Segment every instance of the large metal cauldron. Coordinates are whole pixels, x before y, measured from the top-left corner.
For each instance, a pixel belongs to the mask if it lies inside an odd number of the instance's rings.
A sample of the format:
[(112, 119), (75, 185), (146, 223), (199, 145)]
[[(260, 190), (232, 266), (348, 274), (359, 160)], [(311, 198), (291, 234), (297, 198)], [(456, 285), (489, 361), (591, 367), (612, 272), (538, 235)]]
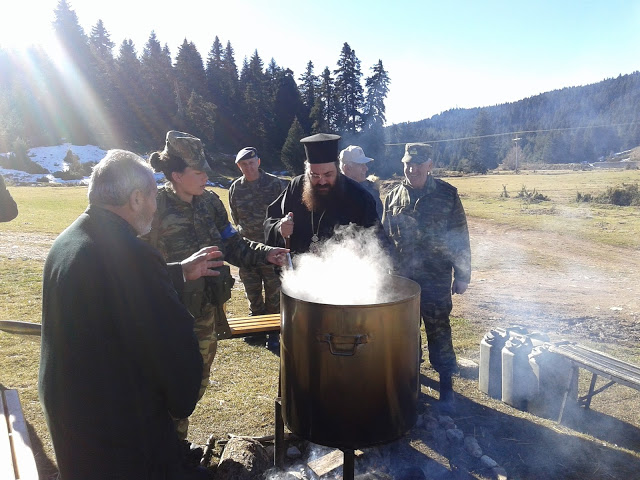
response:
[(283, 289), (281, 295), (281, 391), (283, 416), (286, 424), (293, 433), (314, 443), (342, 449), (355, 449), (388, 442), (400, 437), (413, 427), (417, 416), (416, 408), (419, 389), (419, 313), (420, 289), (418, 284), (403, 277), (389, 276), (388, 289), (397, 293), (391, 301), (382, 304), (345, 306), (314, 303), (294, 298)]

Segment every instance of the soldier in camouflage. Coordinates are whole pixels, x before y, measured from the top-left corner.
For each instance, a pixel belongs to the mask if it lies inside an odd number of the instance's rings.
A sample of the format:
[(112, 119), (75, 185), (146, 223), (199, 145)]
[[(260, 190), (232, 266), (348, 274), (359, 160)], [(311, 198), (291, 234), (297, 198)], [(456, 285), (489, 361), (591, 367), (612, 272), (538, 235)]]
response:
[(453, 349), (449, 317), (452, 307), (452, 294), (461, 294), (465, 292), (470, 281), (471, 271), (471, 257), (469, 237), (465, 213), (456, 188), (430, 174), (434, 163), (430, 156), (431, 146), (426, 144), (407, 144), (403, 158), (405, 178), (402, 184), (395, 187), (387, 196), (384, 203), (383, 225), (396, 248), (398, 273), (414, 280), (421, 285), (421, 314), (427, 336), (430, 362), (440, 376), (440, 402), (444, 410), (452, 411), (455, 400), (452, 385), (452, 374), (457, 370), (455, 353)]
[[(162, 172), (169, 181), (159, 189), (157, 196), (157, 209), (150, 232), (144, 238), (160, 251), (167, 262), (185, 258), (205, 246), (218, 246), (223, 253), (225, 261), (241, 267), (253, 267), (270, 263), (283, 266), (286, 260), (286, 250), (270, 247), (260, 243), (245, 240), (232, 226), (224, 206), (218, 195), (205, 189), (208, 177), (204, 170), (206, 160), (201, 140), (187, 133), (169, 130), (166, 137), (165, 150), (151, 154), (149, 161), (156, 172)], [(185, 282), (182, 301), (195, 318), (194, 329), (199, 342), (204, 368), (199, 398), (203, 396), (209, 381), (210, 369), (215, 356), (218, 338), (227, 338), (230, 333), (223, 306), (230, 297), (233, 280), (227, 267), (222, 267), (220, 276)], [(186, 439), (189, 419), (176, 419), (176, 427), (181, 438)]]
[[(238, 152), (235, 162), (243, 175), (234, 181), (229, 189), (229, 198), (231, 217), (239, 232), (246, 239), (258, 242), (264, 242), (264, 223), (267, 208), (280, 194), (286, 187), (286, 182), (273, 175), (266, 172), (259, 168), (261, 161), (254, 147), (246, 147)], [(250, 315), (259, 315), (279, 313), (280, 309), (280, 279), (272, 264), (249, 268), (239, 268), (239, 275), (244, 285), (246, 296), (249, 301)]]

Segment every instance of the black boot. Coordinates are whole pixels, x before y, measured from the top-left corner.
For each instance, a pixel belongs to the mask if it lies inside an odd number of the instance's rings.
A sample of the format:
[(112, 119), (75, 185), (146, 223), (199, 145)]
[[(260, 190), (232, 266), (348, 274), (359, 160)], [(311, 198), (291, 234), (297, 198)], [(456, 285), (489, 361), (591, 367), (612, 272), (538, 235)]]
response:
[(455, 394), (453, 390), (453, 380), (451, 375), (445, 375), (443, 373), (440, 377), (440, 390), (439, 405), (441, 410), (445, 413), (450, 415), (455, 413)]

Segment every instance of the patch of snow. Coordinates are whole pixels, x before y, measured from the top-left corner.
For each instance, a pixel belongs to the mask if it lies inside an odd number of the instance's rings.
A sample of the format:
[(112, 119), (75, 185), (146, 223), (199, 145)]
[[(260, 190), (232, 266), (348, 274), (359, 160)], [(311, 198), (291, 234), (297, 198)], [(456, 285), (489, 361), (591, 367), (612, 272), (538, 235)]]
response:
[[(71, 185), (88, 185), (88, 177), (78, 180), (63, 180), (53, 176), (53, 172), (63, 171), (67, 171), (69, 167), (63, 160), (70, 149), (78, 158), (81, 163), (85, 163), (89, 162), (98, 163), (105, 155), (107, 151), (93, 145), (86, 145), (82, 146), (65, 143), (61, 145), (42, 147), (37, 147), (30, 149), (27, 154), (29, 158), (49, 171), (49, 174), (31, 174), (17, 170), (0, 168), (0, 173), (4, 178), (9, 179), (16, 184), (33, 184), (40, 183), (47, 186), (47, 183), (38, 182), (38, 179), (45, 177), (49, 180), (48, 184)], [(166, 180), (162, 173), (154, 174), (157, 184), (163, 184)], [(219, 182), (208, 181), (206, 185), (223, 188), (229, 187)], [(5, 153), (0, 153), (3, 156), (8, 156), (10, 152)]]
[[(78, 180), (63, 180), (55, 177), (51, 174), (58, 171), (66, 171), (70, 167), (63, 161), (69, 149), (78, 156), (80, 163), (92, 162), (96, 163), (102, 159), (105, 155), (106, 151), (94, 145), (73, 145), (69, 143), (65, 144), (45, 147), (36, 147), (28, 150), (27, 154), (29, 158), (49, 171), (49, 174), (30, 174), (22, 171), (9, 169), (0, 168), (0, 174), (18, 184), (32, 184), (37, 183), (38, 179), (45, 177), (49, 180), (49, 184), (87, 185), (88, 181), (88, 177)], [(10, 152), (0, 154), (7, 157)]]
[(39, 147), (33, 148), (28, 151), (28, 156), (35, 162), (41, 165), (52, 173), (58, 171), (66, 171), (69, 167), (63, 162), (68, 150), (71, 150), (74, 154), (78, 156), (81, 163), (93, 162), (97, 163), (105, 156), (106, 151), (94, 145), (88, 145), (80, 146), (67, 143), (61, 145), (45, 147)]

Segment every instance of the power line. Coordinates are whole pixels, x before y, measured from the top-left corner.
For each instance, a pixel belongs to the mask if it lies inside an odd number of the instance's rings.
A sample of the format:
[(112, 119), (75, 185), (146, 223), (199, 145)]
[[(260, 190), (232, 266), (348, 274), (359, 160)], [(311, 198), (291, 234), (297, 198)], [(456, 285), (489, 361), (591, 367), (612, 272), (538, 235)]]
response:
[(604, 128), (625, 126), (636, 125), (640, 124), (640, 122), (628, 122), (630, 123), (625, 123), (602, 125), (585, 126), (573, 127), (569, 127), (550, 129), (530, 130), (491, 134), (476, 136), (463, 137), (437, 140), (431, 140), (419, 142), (386, 143), (385, 146), (395, 146), (404, 145), (407, 143), (429, 143), (427, 144), (450, 142), (476, 139), (494, 137), (519, 135), (537, 133), (546, 133), (564, 131), (568, 131), (595, 128)]

